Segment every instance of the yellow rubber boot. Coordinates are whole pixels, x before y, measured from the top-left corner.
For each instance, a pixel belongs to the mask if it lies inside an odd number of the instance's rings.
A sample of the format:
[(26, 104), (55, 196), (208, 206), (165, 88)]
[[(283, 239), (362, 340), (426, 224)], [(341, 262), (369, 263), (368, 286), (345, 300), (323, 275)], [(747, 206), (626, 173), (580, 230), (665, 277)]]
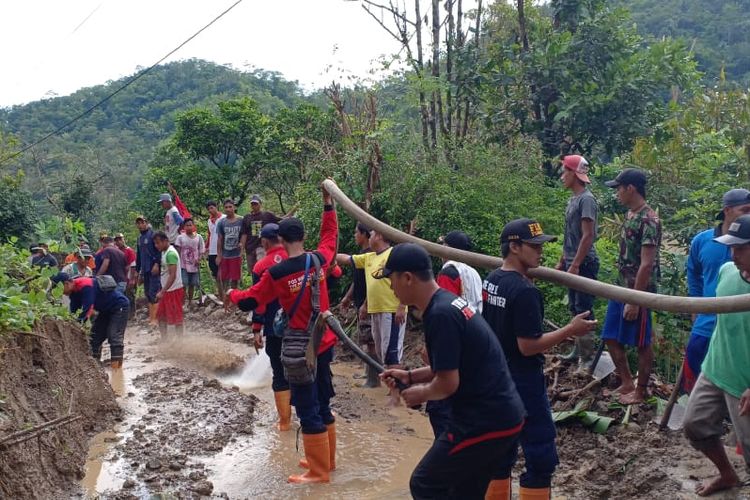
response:
[(289, 476), (288, 481), (292, 483), (326, 483), (330, 481), (330, 457), (328, 431), (317, 434), (302, 434), (303, 438), (303, 444), (306, 458), (310, 467), (308, 471), (302, 474)]
[(551, 497), (551, 487), (541, 488), (530, 488), (520, 487), (519, 492), (519, 500), (549, 500)]
[(485, 500), (511, 500), (511, 477), (502, 479), (492, 480), (489, 485), (485, 495)]
[[(330, 462), (330, 471), (334, 471), (336, 467), (335, 463), (336, 445), (336, 428), (335, 423), (327, 424), (327, 428), (329, 440)], [(309, 465), (305, 457), (299, 460), (299, 466), (306, 469), (309, 469)]]
[(278, 431), (289, 431), (291, 427), (291, 390), (286, 390), (284, 391), (278, 391), (274, 392), (275, 403), (279, 416), (279, 420), (277, 424)]

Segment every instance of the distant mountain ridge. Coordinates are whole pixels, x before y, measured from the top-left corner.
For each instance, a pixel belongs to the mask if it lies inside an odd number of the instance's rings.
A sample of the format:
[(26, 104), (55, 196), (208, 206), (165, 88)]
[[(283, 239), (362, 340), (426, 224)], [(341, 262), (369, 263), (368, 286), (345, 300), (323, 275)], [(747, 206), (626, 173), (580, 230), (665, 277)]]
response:
[(615, 0), (615, 5), (623, 6), (629, 10), (641, 33), (657, 37), (667, 36), (684, 38), (694, 49), (700, 70), (704, 72), (707, 81), (714, 81), (719, 78), (722, 66), (724, 66), (726, 78), (746, 86), (750, 83), (750, 0), (716, 0), (709, 2), (698, 0)]
[[(298, 83), (286, 80), (278, 73), (260, 70), (245, 72), (202, 60), (192, 59), (159, 66), (57, 136), (53, 137), (21, 158), (16, 165), (29, 173), (52, 177), (74, 175), (83, 169), (115, 176), (129, 192), (139, 184), (134, 175), (143, 172), (157, 145), (174, 132), (174, 119), (179, 112), (199, 106), (209, 106), (221, 100), (239, 97), (250, 97), (256, 100), (263, 111), (273, 111), (296, 104), (304, 98)], [(128, 77), (98, 86), (83, 88), (70, 95), (41, 100), (0, 110), (0, 129), (17, 137), (25, 144), (32, 143), (50, 132), (108, 95), (124, 83)]]

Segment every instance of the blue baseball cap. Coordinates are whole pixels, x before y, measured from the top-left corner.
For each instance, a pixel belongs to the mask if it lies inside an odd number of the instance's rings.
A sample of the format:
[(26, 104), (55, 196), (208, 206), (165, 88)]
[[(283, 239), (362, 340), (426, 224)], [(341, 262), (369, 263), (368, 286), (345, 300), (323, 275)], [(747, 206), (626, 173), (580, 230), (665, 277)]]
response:
[(262, 227), (260, 233), (260, 237), (268, 239), (274, 239), (278, 238), (279, 234), (279, 225), (275, 223), (268, 223)]

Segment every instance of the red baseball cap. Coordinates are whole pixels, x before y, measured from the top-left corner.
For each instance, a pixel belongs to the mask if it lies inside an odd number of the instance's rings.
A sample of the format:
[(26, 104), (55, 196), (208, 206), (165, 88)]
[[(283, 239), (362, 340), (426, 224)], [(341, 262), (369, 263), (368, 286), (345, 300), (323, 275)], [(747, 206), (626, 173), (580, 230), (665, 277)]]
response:
[(563, 167), (574, 172), (581, 181), (585, 183), (591, 183), (591, 182), (588, 176), (589, 164), (585, 158), (579, 155), (567, 155), (562, 160)]

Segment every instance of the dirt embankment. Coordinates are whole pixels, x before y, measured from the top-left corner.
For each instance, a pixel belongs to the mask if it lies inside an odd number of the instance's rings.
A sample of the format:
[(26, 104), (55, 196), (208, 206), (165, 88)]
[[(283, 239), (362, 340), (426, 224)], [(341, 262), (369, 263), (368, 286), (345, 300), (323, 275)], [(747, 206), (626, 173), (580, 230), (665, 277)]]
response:
[(77, 326), (70, 323), (49, 320), (43, 323), (31, 334), (16, 334), (0, 340), (0, 498), (29, 498), (40, 499), (65, 497), (67, 492), (74, 491), (82, 476), (90, 437), (110, 424), (121, 415), (113, 392), (102, 369), (90, 356), (86, 334)]

